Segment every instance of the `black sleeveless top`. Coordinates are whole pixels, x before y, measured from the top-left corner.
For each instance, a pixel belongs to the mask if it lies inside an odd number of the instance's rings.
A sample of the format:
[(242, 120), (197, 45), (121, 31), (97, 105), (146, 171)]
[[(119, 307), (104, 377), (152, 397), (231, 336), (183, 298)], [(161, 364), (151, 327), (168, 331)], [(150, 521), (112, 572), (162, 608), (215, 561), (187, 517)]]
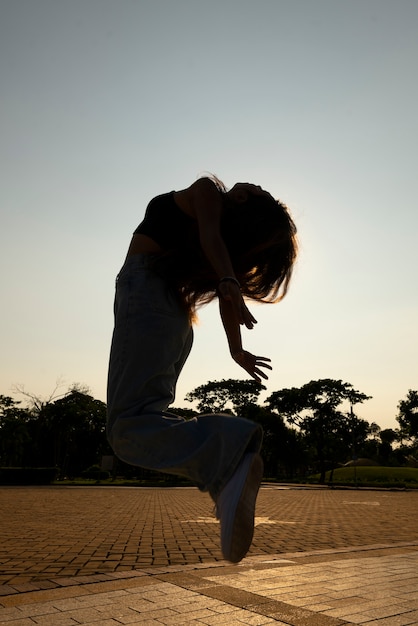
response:
[(187, 246), (197, 237), (197, 225), (196, 221), (181, 210), (174, 200), (174, 191), (160, 195), (152, 199), (148, 205), (143, 220), (136, 229), (133, 234), (142, 234), (151, 238), (165, 250), (167, 251)]

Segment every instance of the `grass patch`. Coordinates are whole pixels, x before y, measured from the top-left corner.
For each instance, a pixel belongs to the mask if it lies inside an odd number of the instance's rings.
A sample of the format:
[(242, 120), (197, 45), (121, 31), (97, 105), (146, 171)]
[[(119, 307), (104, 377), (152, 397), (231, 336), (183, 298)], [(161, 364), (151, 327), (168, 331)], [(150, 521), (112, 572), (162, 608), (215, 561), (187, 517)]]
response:
[[(330, 471), (326, 472), (325, 483), (331, 486), (368, 487), (418, 489), (418, 468), (397, 467), (366, 466), (368, 467), (347, 467), (335, 469), (332, 476)], [(180, 477), (164, 476), (141, 479), (128, 479), (121, 477), (114, 479), (105, 479), (101, 480), (84, 478), (78, 478), (67, 480), (54, 481), (53, 484), (63, 486), (92, 486), (96, 485), (109, 486), (131, 486), (160, 488), (169, 487), (191, 486), (192, 483)], [(294, 480), (285, 482), (302, 483), (319, 483), (319, 474), (311, 476), (306, 480)], [(264, 483), (274, 479), (263, 478)], [(278, 482), (275, 478), (273, 482)]]
[(141, 487), (151, 487), (158, 488), (186, 486), (192, 486), (192, 483), (180, 477), (175, 479), (171, 478), (167, 480), (163, 478), (161, 479), (128, 479), (122, 478), (110, 479), (91, 479), (80, 477), (80, 478), (57, 480), (52, 483), (53, 485), (62, 486), (93, 486), (97, 485), (114, 487), (118, 486)]
[[(363, 466), (352, 467), (337, 468), (333, 472), (329, 471), (326, 473), (325, 482), (331, 485), (340, 486), (351, 486), (356, 485), (360, 487), (375, 487), (398, 488), (418, 488), (418, 468), (403, 467)], [(319, 481), (319, 475), (310, 477), (315, 482)]]

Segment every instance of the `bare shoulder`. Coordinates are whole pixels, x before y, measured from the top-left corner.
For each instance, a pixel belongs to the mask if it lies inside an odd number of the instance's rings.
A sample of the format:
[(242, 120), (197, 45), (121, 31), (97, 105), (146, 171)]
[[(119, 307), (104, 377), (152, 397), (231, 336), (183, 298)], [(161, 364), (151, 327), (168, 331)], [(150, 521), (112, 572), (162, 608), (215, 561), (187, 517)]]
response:
[(203, 177), (198, 179), (188, 188), (195, 193), (218, 193), (219, 195), (219, 190), (214, 180), (207, 177)]
[(209, 178), (200, 178), (193, 183), (187, 188), (181, 191), (175, 192), (175, 200), (182, 210), (191, 216), (196, 218), (201, 210), (204, 210), (210, 206), (214, 209), (217, 207), (221, 208), (221, 193), (214, 182)]

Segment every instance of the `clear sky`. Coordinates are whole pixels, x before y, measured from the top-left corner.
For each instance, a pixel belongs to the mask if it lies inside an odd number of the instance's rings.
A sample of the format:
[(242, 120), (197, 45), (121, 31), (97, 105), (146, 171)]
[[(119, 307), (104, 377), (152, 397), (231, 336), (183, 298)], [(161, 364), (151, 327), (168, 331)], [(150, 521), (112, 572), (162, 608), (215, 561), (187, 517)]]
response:
[[(186, 187), (204, 172), (215, 172), (229, 187), (239, 180), (258, 183), (288, 204), (299, 228), (301, 253), (290, 292), (281, 305), (252, 307), (259, 325), (244, 334), (244, 346), (254, 353), (272, 358), (274, 368), (266, 393), (324, 378), (341, 379), (374, 398), (356, 409), (358, 415), (385, 428), (396, 426), (397, 403), (418, 386), (418, 234), (418, 113), (418, 3), (414, 0), (51, 0), (0, 0), (1, 170), (0, 270), (1, 274), (0, 394), (13, 396), (12, 385), (21, 384), (32, 393), (47, 397), (60, 377), (65, 389), (75, 381), (87, 385), (95, 397), (105, 401), (107, 365), (112, 326), (113, 281), (123, 261), (131, 234), (142, 218), (147, 202), (158, 193)], [(183, 394), (208, 381), (247, 376), (229, 357), (215, 303), (202, 310), (192, 353), (179, 382), (176, 406), (188, 406)]]

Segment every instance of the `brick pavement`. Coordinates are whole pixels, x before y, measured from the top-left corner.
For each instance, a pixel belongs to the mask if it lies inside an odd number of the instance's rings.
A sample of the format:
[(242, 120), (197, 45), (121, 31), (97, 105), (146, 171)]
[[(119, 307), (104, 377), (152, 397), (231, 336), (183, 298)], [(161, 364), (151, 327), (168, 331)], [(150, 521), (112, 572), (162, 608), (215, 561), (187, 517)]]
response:
[(242, 624), (290, 624), (294, 626), (335, 626), (346, 623), (359, 623), (371, 626), (401, 626), (418, 623), (418, 492), (310, 490), (286, 489), (267, 486), (261, 489), (257, 507), (257, 522), (254, 542), (248, 557), (238, 566), (226, 565), (219, 552), (218, 523), (214, 520), (210, 498), (194, 489), (78, 488), (0, 488), (0, 623), (12, 626), (95, 624), (102, 626), (116, 626), (122, 624)]

